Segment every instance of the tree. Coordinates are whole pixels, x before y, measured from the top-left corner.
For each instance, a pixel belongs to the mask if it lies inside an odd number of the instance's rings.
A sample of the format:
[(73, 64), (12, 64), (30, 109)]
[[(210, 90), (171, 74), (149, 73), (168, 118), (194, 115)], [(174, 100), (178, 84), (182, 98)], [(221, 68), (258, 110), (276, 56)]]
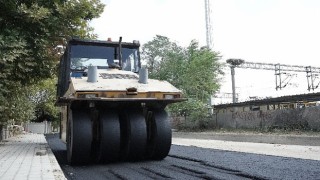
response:
[[(175, 48), (178, 48), (177, 44), (170, 42), (169, 38), (160, 35), (156, 35), (156, 37), (151, 41), (150, 41), (143, 45), (142, 49), (143, 55), (144, 60), (146, 60), (148, 69), (151, 74), (156, 73), (160, 70), (161, 66), (160, 63), (162, 62), (163, 58), (168, 56), (170, 52), (170, 51), (174, 51), (178, 49)], [(156, 76), (158, 75), (153, 75)]]
[(34, 118), (34, 111), (35, 105), (29, 98), (32, 93), (30, 90), (30, 88), (26, 86), (22, 86), (18, 83), (14, 83), (10, 84), (9, 87), (7, 87), (11, 89), (10, 94), (9, 92), (5, 98), (5, 100), (1, 106), (0, 120), (7, 120), (2, 123), (6, 123), (14, 120), (16, 123), (24, 122), (26, 118), (27, 119), (31, 119)]
[(59, 111), (57, 107), (54, 105), (56, 98), (56, 85), (57, 79), (55, 78), (52, 78), (41, 81), (34, 86), (33, 87), (33, 94), (30, 94), (29, 97), (31, 100), (35, 105), (35, 110), (36, 114), (35, 121), (41, 122), (45, 120), (53, 120), (58, 119), (58, 115)]
[(208, 100), (214, 92), (216, 92), (220, 87), (218, 75), (222, 74), (221, 65), (218, 61), (219, 59), (219, 54), (205, 47), (200, 48), (196, 41), (192, 41), (187, 48), (180, 47), (176, 43), (172, 42), (166, 37), (157, 35), (152, 41), (150, 41), (143, 45), (142, 50), (142, 58), (147, 61), (147, 66), (151, 72), (149, 77), (168, 81), (175, 86), (183, 91), (188, 100), (187, 102), (173, 104), (169, 106), (169, 111), (175, 115), (179, 115), (188, 116), (191, 121), (197, 122), (198, 125), (203, 124), (203, 119), (205, 119), (208, 113)]
[[(56, 73), (56, 66), (60, 55), (58, 47), (64, 46), (68, 39), (72, 36), (76, 36), (84, 38), (94, 38), (97, 36), (91, 32), (94, 30), (88, 25), (91, 19), (99, 17), (105, 6), (98, 0), (48, 0), (44, 1), (36, 0), (23, 0), (10, 1), (0, 0), (0, 115), (0, 122), (6, 122), (11, 119), (19, 119), (17, 111), (27, 112), (28, 106), (17, 108), (17, 104), (22, 105), (17, 101), (29, 97), (22, 91), (42, 80), (54, 77)], [(30, 118), (29, 116), (24, 118)]]
[(188, 95), (195, 96), (202, 101), (205, 102), (210, 98), (212, 94), (220, 88), (219, 80), (218, 75), (223, 74), (220, 63), (218, 62), (219, 58), (219, 54), (210, 50), (206, 47), (200, 48), (196, 41), (192, 41), (187, 49), (187, 64), (185, 70), (183, 79), (185, 79), (184, 85), (186, 89)]

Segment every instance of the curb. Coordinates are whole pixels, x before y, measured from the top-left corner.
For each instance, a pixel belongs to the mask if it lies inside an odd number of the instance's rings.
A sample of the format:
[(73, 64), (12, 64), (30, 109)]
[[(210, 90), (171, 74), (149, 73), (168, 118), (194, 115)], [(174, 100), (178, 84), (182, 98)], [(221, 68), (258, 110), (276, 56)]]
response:
[(55, 180), (67, 180), (67, 179), (64, 174), (52, 151), (46, 139), (46, 146), (48, 157), (49, 157), (50, 163), (52, 167), (52, 172), (54, 176)]

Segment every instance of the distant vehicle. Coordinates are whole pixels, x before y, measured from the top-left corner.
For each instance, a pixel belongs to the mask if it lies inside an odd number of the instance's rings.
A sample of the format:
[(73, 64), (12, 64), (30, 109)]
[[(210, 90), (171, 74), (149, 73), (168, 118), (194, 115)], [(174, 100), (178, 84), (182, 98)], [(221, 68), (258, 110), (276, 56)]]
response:
[(165, 111), (165, 107), (169, 104), (186, 100), (183, 96), (182, 92), (167, 82), (152, 79), (148, 79), (148, 74), (146, 68), (141, 68), (140, 55), (139, 49), (140, 45), (138, 41), (133, 41), (132, 43), (122, 42), (121, 36), (119, 42), (75, 39), (70, 40), (60, 61), (58, 82), (57, 89), (57, 105), (61, 107), (61, 139), (67, 143), (67, 156), (69, 164), (85, 164), (91, 162), (111, 162), (121, 160), (134, 160), (151, 159), (160, 160), (164, 158), (168, 155), (171, 145), (172, 134), (167, 112)]

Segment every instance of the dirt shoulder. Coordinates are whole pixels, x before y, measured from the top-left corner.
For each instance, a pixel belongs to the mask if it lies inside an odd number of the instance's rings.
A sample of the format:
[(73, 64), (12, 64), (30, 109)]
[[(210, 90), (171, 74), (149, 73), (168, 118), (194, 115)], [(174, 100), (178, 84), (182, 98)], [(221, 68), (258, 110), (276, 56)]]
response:
[(299, 145), (308, 146), (320, 146), (320, 132), (280, 132), (266, 133), (246, 131), (224, 131), (219, 130), (219, 131), (194, 132), (189, 132), (173, 131), (173, 137), (176, 138), (200, 139), (221, 140), (225, 141), (246, 142), (264, 143), (273, 144)]

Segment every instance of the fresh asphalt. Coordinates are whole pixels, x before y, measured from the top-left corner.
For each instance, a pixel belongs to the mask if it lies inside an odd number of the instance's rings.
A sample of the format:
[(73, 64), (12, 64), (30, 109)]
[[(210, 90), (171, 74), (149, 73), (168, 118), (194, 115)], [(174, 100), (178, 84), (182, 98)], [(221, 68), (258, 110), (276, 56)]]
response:
[(189, 146), (172, 145), (171, 150), (168, 157), (161, 161), (127, 162), (122, 162), (110, 164), (92, 164), (84, 166), (69, 166), (66, 161), (66, 145), (59, 139), (57, 134), (47, 135), (46, 138), (62, 169), (65, 175), (69, 179), (319, 179), (320, 175), (320, 161), (286, 157), (255, 154), (222, 150)]

